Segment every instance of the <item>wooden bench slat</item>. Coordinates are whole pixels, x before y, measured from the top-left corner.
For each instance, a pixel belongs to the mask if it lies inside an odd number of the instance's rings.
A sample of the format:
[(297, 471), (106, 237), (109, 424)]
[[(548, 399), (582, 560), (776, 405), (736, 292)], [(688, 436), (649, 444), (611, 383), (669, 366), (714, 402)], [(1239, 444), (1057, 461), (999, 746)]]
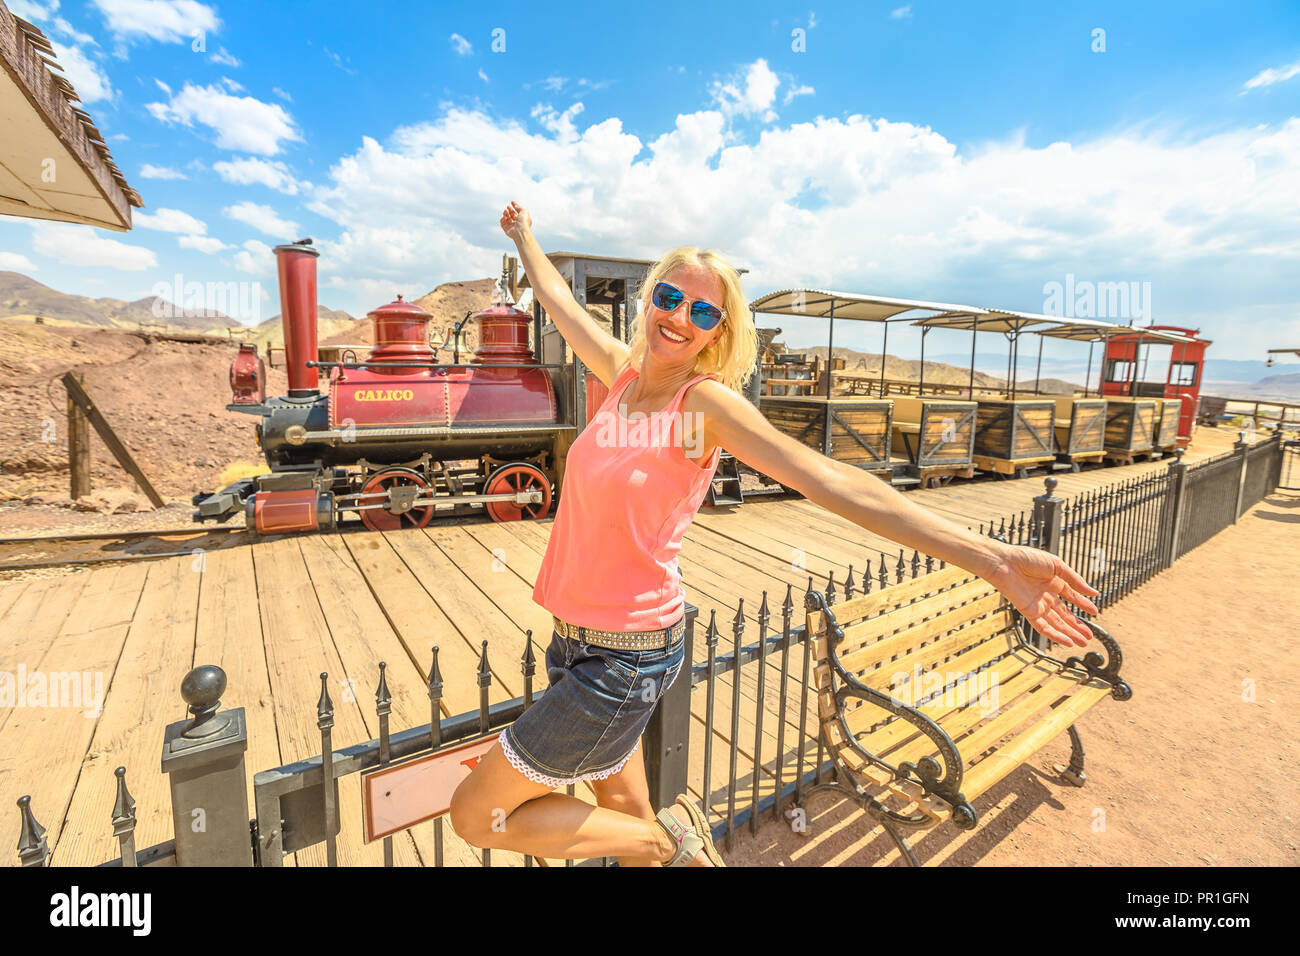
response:
[(999, 781), (1071, 725), (1094, 704), (1110, 693), (1110, 686), (1102, 685), (1085, 687), (1055, 709), (1052, 714), (977, 764), (966, 773), (963, 784), (963, 792), (970, 800), (986, 792)]
[(1002, 708), (994, 715), (955, 742), (968, 766), (1002, 738), (1016, 731), (1021, 725), (1029, 723), (1063, 696), (1068, 695), (1082, 686), (1073, 675), (1057, 674), (1030, 692), (1021, 695), (1011, 704)]
[[(1038, 660), (1025, 665), (1022, 657), (1012, 657), (1007, 659), (1022, 666), (1011, 679), (1004, 682), (1000, 676), (998, 686), (1000, 711), (1026, 694), (1032, 693), (1046, 681), (1060, 672)], [(959, 753), (969, 762), (969, 756), (958, 739), (983, 721), (993, 719), (997, 716), (983, 713), (977, 698), (962, 705), (947, 707), (947, 713), (934, 719), (957, 744)], [(881, 753), (882, 758), (892, 764), (908, 761), (914, 762), (927, 755), (935, 755), (934, 744), (924, 737)]]
[[(939, 617), (848, 654), (840, 654), (840, 665), (853, 674), (879, 663), (879, 669), (866, 675), (871, 678), (885, 670), (891, 676), (901, 671), (925, 670), (969, 645), (982, 644), (995, 639), (1013, 626), (1010, 615), (999, 610), (1005, 599), (1001, 594), (991, 594), (972, 604), (955, 608)], [(863, 683), (876, 687), (880, 683), (877, 679), (863, 679)], [(922, 647), (922, 641), (931, 641)]]
[[(864, 594), (830, 607), (840, 623), (878, 615), (933, 593), (942, 588), (946, 588), (979, 577), (973, 573), (952, 564), (944, 568), (885, 588), (869, 594)], [(821, 618), (820, 610), (810, 613), (810, 618)]]
[[(846, 670), (856, 672), (877, 663), (885, 665), (894, 657), (899, 657), (895, 664), (907, 661), (909, 669), (913, 666), (911, 662), (916, 654), (932, 658), (935, 645), (942, 642), (945, 647), (953, 647), (952, 639), (960, 640), (960, 632), (953, 630), (973, 631), (982, 618), (995, 614), (1006, 599), (1001, 593), (995, 591), (971, 602), (944, 612), (928, 620), (920, 620), (876, 642), (856, 647), (848, 641), (849, 629), (845, 629), (846, 639), (837, 650), (839, 660)], [(1001, 627), (1009, 626), (1010, 621), (1008, 617)], [(935, 642), (922, 648), (923, 642)], [(861, 635), (862, 631), (855, 629), (856, 634)], [(896, 620), (895, 626), (904, 623)], [(953, 634), (944, 636), (950, 630)]]

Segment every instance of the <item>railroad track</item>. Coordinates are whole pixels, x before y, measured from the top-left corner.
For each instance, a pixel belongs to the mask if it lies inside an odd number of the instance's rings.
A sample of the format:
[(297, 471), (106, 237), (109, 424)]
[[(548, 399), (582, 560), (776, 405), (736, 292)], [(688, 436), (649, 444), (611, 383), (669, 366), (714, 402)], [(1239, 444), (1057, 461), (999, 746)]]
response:
[(197, 550), (210, 551), (250, 542), (258, 537), (243, 527), (219, 528), (190, 528), (74, 534), (32, 537), (0, 538), (0, 571), (26, 570), (74, 565), (90, 565), (111, 562), (146, 560), (189, 555)]

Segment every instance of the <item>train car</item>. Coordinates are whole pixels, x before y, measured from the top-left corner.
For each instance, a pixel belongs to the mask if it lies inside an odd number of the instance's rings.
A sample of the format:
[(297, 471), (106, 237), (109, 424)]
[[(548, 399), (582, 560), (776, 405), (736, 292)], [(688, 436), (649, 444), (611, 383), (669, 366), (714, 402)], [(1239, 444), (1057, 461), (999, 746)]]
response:
[(248, 526), (263, 534), (335, 528), (346, 513), (354, 513), (372, 531), (425, 526), (438, 512), (458, 514), (481, 506), (496, 521), (545, 518), (556, 492), (556, 443), (574, 429), (557, 377), (560, 367), (536, 363), (529, 345), (530, 316), (509, 304), (503, 277), (496, 302), (475, 316), (480, 325), (480, 346), (468, 364), (439, 364), (426, 336), (431, 314), (400, 297), (368, 314), (374, 325), (374, 347), (362, 362), (346, 351), (335, 361), (320, 361), (317, 341), (316, 264), (319, 252), (306, 239), (276, 247), (289, 394), (265, 398), (264, 369), (254, 347), (243, 345), (231, 368), (232, 399), (226, 409), (259, 417), (256, 433), (270, 472), (194, 498), (194, 521), (225, 521), (243, 511)]
[[(1172, 445), (1185, 448), (1194, 434), (1206, 348), (1213, 342), (1199, 337), (1200, 330), (1167, 325), (1152, 325), (1126, 329), (1120, 334), (1108, 335), (1100, 393), (1107, 398), (1148, 399), (1157, 401), (1148, 428), (1148, 437), (1157, 449), (1170, 446), (1169, 430), (1174, 410), (1162, 400), (1178, 401), (1177, 424), (1173, 431)], [(1146, 379), (1152, 351), (1159, 349), (1155, 371), (1164, 368), (1163, 379)]]

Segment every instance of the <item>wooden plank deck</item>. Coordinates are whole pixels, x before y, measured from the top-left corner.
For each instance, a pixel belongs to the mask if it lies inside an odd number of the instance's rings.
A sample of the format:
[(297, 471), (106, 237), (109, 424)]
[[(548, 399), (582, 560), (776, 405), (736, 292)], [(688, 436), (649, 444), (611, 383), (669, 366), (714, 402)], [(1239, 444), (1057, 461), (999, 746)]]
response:
[[(250, 814), (254, 773), (314, 755), (320, 749), (316, 718), (321, 672), (327, 672), (335, 709), (334, 746), (346, 747), (377, 735), (374, 699), (379, 660), (387, 661), (394, 731), (428, 722), (429, 704), (424, 680), (435, 644), (444, 681), (444, 716), (478, 707), (477, 669), (482, 639), (489, 639), (493, 703), (521, 694), (525, 630), (532, 628), (538, 687), (546, 683), (541, 661), (550, 636), (550, 615), (530, 598), (553, 522), (496, 523), (484, 521), (397, 532), (299, 536), (180, 558), (101, 566), (70, 574), (0, 580), (0, 672), (85, 672), (102, 678), (102, 710), (53, 706), (0, 708), (0, 801), (8, 834), (17, 842), (17, 797), (31, 793), (33, 813), (46, 828), (54, 865), (95, 865), (117, 855), (110, 827), (117, 765), (125, 765), (138, 816), (136, 844), (140, 850), (171, 838), (170, 802), (159, 764), (164, 726), (185, 716), (178, 688), (185, 673), (199, 663), (219, 664), (230, 678), (222, 707), (245, 707), (249, 730), (247, 761)], [(785, 589), (792, 588), (794, 628), (802, 624), (802, 596), (810, 577), (820, 589), (833, 569), (839, 587), (850, 564), (859, 582), (865, 560), (887, 556), (891, 581), (899, 547), (803, 499), (757, 500), (733, 508), (703, 509), (687, 533), (680, 559), (687, 600), (698, 607), (694, 661), (707, 660), (706, 630), (715, 612), (721, 655), (732, 649), (732, 621), (743, 600), (744, 643), (757, 640), (760, 597), (766, 589), (771, 633), (779, 633)], [(758, 721), (758, 664), (745, 665), (736, 692), (729, 673), (716, 681), (708, 803), (716, 812), (726, 809), (733, 694), (739, 700), (736, 809), (748, 806), (756, 736), (761, 732), (760, 797), (774, 789), (779, 711), (780, 654), (763, 664), (764, 708)], [(915, 500), (970, 527), (1032, 508), (1032, 498), (1044, 491), (1042, 475), (1029, 478), (964, 482), (906, 493)], [(359, 783), (354, 776), (339, 786), (343, 829), (338, 843), (340, 864), (381, 864), (382, 844), (362, 845)], [(1168, 466), (1167, 460), (1056, 475), (1062, 498)], [(789, 659), (783, 779), (792, 780), (798, 756), (802, 648)], [(433, 861), (433, 826), (425, 823), (393, 840), (397, 865), (427, 865)], [(691, 778), (702, 787), (705, 737), (705, 687), (692, 693)], [(1235, 430), (1202, 428), (1183, 459), (1191, 464), (1231, 449)], [(446, 823), (446, 864), (477, 865), (480, 853), (457, 838)], [(323, 865), (323, 844), (296, 853), (286, 864)], [(493, 865), (520, 865), (519, 854), (496, 852)], [(805, 742), (805, 771), (814, 765), (816, 742)], [(817, 732), (810, 712), (804, 730)]]

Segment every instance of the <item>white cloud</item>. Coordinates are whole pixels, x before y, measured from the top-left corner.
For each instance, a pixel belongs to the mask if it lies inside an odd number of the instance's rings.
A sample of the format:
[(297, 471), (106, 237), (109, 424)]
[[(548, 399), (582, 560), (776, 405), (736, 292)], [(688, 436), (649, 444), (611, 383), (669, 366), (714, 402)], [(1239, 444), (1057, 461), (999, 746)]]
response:
[(62, 66), (67, 79), (73, 86), (82, 102), (87, 104), (102, 100), (112, 100), (114, 93), (110, 81), (101, 67), (77, 46), (70, 46), (51, 40), (57, 62)]
[(287, 102), (293, 102), (292, 96), (288, 92), (278, 87), (273, 87), (272, 92), (279, 97)]
[(79, 44), (87, 46), (98, 46), (97, 41), (90, 35), (76, 29), (65, 19), (61, 17), (56, 17), (53, 22), (55, 30), (69, 37), (74, 41)]
[(233, 267), (240, 271), (256, 275), (269, 275), (275, 271), (275, 263), (274, 254), (270, 246), (257, 240), (247, 240), (242, 245), (242, 250), (236, 253), (232, 261)]
[(174, 233), (195, 234), (201, 235), (206, 233), (206, 224), (183, 211), (167, 208), (159, 208), (155, 214), (136, 212), (133, 217), (133, 224), (145, 228)]
[(349, 75), (356, 75), (357, 71), (349, 66), (350, 62), (350, 58), (343, 57), (336, 53), (329, 50), (328, 47), (322, 47), (323, 51), (339, 69)]
[(898, 19), (911, 18), (912, 14), (912, 9), (910, 5), (906, 5), (904, 6), (893, 9), (890, 14), (891, 18)]
[(746, 116), (762, 114), (763, 121), (770, 122), (776, 118), (776, 113), (771, 109), (780, 80), (770, 68), (765, 59), (760, 58), (746, 68), (743, 73), (712, 84), (711, 95), (725, 115), (739, 115)]
[(478, 71), (478, 75), (481, 80), (486, 83), (490, 82), (488, 77), (484, 70), (481, 67)]
[(229, 218), (246, 224), (265, 234), (275, 237), (285, 242), (292, 242), (299, 232), (299, 225), (295, 222), (280, 217), (272, 207), (247, 201), (243, 201), (223, 209), (223, 214)]
[(454, 33), (448, 38), (455, 53), (462, 56), (472, 53), (472, 44), (458, 33)]
[(231, 54), (222, 45), (217, 52), (209, 56), (209, 61), (235, 68), (241, 66), (241, 61)]
[(750, 271), (744, 282), (753, 293), (801, 283), (912, 297), (1042, 311), (1042, 284), (1071, 274), (1096, 281), (1152, 279), (1162, 318), (1189, 320), (1197, 310), (1210, 314), (1201, 327), (1214, 339), (1217, 321), (1228, 342), (1240, 337), (1228, 325), (1235, 303), (1268, 302), (1278, 316), (1300, 312), (1293, 276), (1300, 229), (1300, 119), (1208, 135), (1144, 129), (1037, 147), (1015, 138), (966, 150), (927, 127), (855, 115), (767, 128), (752, 142), (734, 142), (722, 111), (708, 110), (678, 115), (674, 128), (644, 143), (613, 117), (581, 127), (579, 111), (544, 115), (541, 131), (471, 110), (450, 107), (437, 121), (400, 128), (383, 144), (371, 137), (335, 164), (306, 207), (340, 225), (334, 241), (317, 243), (340, 285), (359, 279), (424, 285), (491, 271), (505, 241), (497, 222), (501, 207), (515, 198), (530, 210), (543, 245), (655, 258), (677, 243), (718, 247)]
[(561, 114), (557, 114), (552, 107), (535, 106), (531, 112), (532, 117), (536, 119), (546, 129), (555, 134), (559, 141), (567, 143), (573, 142), (579, 137), (572, 120), (583, 111), (584, 105), (580, 102), (576, 102)]
[(132, 271), (156, 267), (157, 261), (154, 252), (146, 248), (100, 237), (92, 228), (77, 224), (46, 222), (33, 222), (33, 251), (62, 263), (82, 267), (103, 267)]
[(788, 105), (795, 97), (805, 95), (811, 95), (815, 93), (815, 88), (805, 85), (801, 85), (788, 90), (783, 100), (783, 105)]
[(48, 0), (44, 2), (37, 0), (9, 0), (7, 5), (12, 13), (34, 23), (50, 22), (54, 19), (60, 5), (59, 0)]
[(144, 164), (141, 168), (140, 174), (141, 178), (152, 179), (188, 179), (182, 172), (169, 167), (156, 166), (151, 164)]
[(1261, 71), (1244, 84), (1243, 92), (1257, 88), (1265, 87), (1288, 80), (1300, 74), (1300, 59), (1292, 64), (1279, 68), (1269, 68)]
[(178, 238), (178, 245), (182, 248), (194, 249), (207, 254), (213, 254), (231, 247), (217, 238), (204, 235), (183, 235)]
[(126, 38), (143, 37), (166, 43), (191, 43), (196, 36), (216, 32), (221, 23), (212, 7), (190, 0), (93, 0), (94, 5), (99, 8), (109, 29), (117, 36)]
[(17, 253), (0, 251), (0, 269), (15, 271), (21, 270), (26, 272), (37, 271), (38, 267), (25, 256)]
[(170, 101), (145, 104), (148, 111), (157, 119), (166, 123), (179, 123), (191, 128), (197, 122), (216, 131), (216, 145), (221, 148), (271, 156), (281, 151), (281, 141), (301, 141), (301, 136), (290, 116), (281, 106), (261, 101), (251, 96), (235, 96), (228, 89), (238, 85), (226, 79), (224, 85), (195, 86), (188, 82), (180, 92), (170, 96)]
[[(283, 162), (262, 160), (255, 158), (241, 158), (235, 160), (214, 162), (213, 168), (225, 181), (242, 185), (260, 184), (288, 195), (297, 195), (300, 187), (289, 168)], [(310, 183), (304, 183), (303, 187), (309, 187)]]

